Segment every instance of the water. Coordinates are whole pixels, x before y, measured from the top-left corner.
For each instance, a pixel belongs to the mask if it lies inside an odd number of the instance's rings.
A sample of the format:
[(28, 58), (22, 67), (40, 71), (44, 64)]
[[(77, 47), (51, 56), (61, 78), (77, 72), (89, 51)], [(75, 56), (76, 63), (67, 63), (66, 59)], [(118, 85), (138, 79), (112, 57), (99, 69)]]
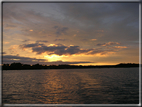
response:
[(2, 100), (4, 104), (138, 104), (139, 102), (139, 73), (138, 68), (104, 68), (100, 69), (59, 69), (53, 70), (55, 69), (43, 70), (17, 70), (3, 71), (3, 98)]

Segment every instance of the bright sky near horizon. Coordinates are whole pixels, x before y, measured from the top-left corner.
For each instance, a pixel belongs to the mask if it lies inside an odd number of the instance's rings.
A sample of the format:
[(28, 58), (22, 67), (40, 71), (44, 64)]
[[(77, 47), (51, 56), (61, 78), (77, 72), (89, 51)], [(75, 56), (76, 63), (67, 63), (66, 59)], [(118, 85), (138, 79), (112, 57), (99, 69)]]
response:
[(139, 3), (36, 3), (3, 3), (3, 63), (8, 63), (19, 62), (29, 64), (36, 64), (36, 63), (49, 65), (52, 64), (68, 64), (91, 65), (106, 65), (122, 63), (139, 63)]

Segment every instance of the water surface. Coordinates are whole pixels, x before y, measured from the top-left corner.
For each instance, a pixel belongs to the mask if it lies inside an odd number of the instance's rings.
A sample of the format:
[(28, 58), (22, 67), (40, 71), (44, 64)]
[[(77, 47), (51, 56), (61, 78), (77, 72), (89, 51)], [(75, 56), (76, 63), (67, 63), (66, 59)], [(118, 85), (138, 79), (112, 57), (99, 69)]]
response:
[(59, 69), (37, 70), (10, 70), (8, 71), (4, 70), (3, 73), (3, 103), (6, 104), (138, 104), (139, 102), (139, 72), (138, 68), (102, 68), (100, 69)]

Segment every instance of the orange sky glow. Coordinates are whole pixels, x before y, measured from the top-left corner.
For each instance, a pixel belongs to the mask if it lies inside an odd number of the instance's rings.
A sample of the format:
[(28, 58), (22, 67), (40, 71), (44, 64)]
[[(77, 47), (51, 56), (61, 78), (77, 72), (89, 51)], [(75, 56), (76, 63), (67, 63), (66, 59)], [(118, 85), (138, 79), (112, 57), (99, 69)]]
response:
[(139, 3), (3, 3), (3, 63), (9, 63), (17, 62), (29, 64), (35, 64), (37, 63), (46, 65), (55, 64), (88, 65), (113, 65), (121, 63), (139, 63), (139, 9)]

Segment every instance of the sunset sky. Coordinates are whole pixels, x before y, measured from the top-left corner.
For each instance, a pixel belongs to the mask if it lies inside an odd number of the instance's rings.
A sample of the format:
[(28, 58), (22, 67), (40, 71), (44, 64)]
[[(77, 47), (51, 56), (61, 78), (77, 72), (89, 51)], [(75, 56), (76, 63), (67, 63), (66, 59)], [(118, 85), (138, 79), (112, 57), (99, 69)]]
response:
[(139, 63), (139, 3), (3, 3), (3, 63), (8, 63), (19, 62), (27, 64), (36, 64), (36, 63), (48, 65), (53, 64), (67, 64), (90, 65), (106, 65), (122, 63)]

